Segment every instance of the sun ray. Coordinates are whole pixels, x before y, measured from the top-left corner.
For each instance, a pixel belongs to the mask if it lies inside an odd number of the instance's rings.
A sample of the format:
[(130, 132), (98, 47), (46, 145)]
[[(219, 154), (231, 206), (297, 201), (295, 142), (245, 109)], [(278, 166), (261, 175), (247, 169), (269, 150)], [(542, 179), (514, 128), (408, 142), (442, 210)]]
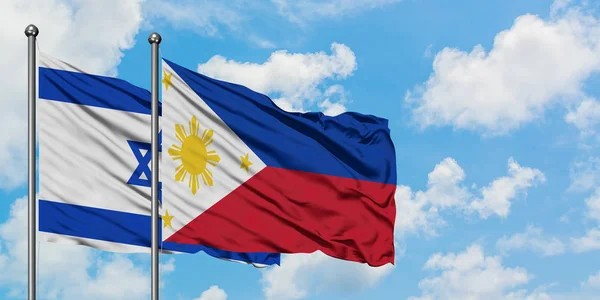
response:
[(210, 177), (204, 172), (201, 173), (201, 174), (204, 184), (208, 186), (213, 186), (213, 182), (212, 177)]
[(172, 159), (175, 160), (180, 160), (181, 158), (181, 150), (178, 146), (174, 145), (172, 145), (172, 148), (168, 149), (168, 152), (171, 157), (172, 155)]
[(208, 152), (207, 151), (206, 160), (207, 158), (207, 163), (211, 164), (212, 166), (216, 166), (217, 163), (220, 162), (220, 158), (219, 155), (216, 154), (216, 151), (212, 150)]
[(201, 175), (206, 178), (207, 184), (209, 186), (213, 186), (214, 184), (213, 178), (211, 173), (210, 175), (208, 172), (208, 170), (204, 170), (206, 171)]
[(207, 181), (209, 186), (213, 186), (212, 176), (212, 172), (210, 170), (206, 169), (205, 169), (203, 173), (203, 176), (206, 176), (208, 178)]
[(198, 175), (192, 175), (190, 179), (188, 187), (191, 188), (192, 194), (194, 194), (195, 195), (198, 190), (199, 186)]
[(206, 147), (212, 143), (213, 142), (212, 137), (214, 133), (214, 131), (212, 130), (205, 129), (203, 133), (202, 138), (201, 138), (205, 146)]
[(176, 130), (176, 138), (183, 144), (184, 141), (187, 136), (184, 126), (180, 125), (181, 124), (176, 124), (175, 128)]
[(181, 144), (179, 145), (173, 144), (168, 151), (173, 160), (180, 160), (181, 164), (175, 168), (175, 179), (178, 181), (185, 181), (189, 173), (188, 187), (194, 196), (199, 191), (201, 186), (200, 179), (204, 185), (209, 187), (214, 185), (213, 172), (207, 167), (216, 167), (220, 161), (220, 157), (215, 150), (208, 150), (208, 146), (212, 144), (214, 132), (212, 129), (203, 129), (201, 136), (199, 133), (201, 132), (200, 123), (194, 115), (187, 124), (189, 132), (188, 136), (185, 126), (181, 124), (175, 124), (176, 138)]
[[(187, 175), (188, 172), (187, 171), (183, 166), (183, 163), (176, 168), (177, 173), (176, 176), (176, 180), (181, 181), (185, 181), (185, 179)], [(179, 175), (179, 179), (177, 179), (178, 177)]]
[(187, 173), (186, 169), (182, 166), (184, 165), (180, 165), (180, 166), (176, 168), (176, 172), (177, 172), (175, 176), (176, 181), (184, 181), (185, 177)]
[(194, 116), (193, 116), (190, 122), (190, 135), (194, 136), (198, 136), (198, 133), (200, 125), (197, 121), (196, 117)]
[(195, 195), (200, 186), (200, 184), (198, 179), (198, 175), (196, 175), (195, 178), (194, 182), (195, 188), (193, 188), (192, 193)]

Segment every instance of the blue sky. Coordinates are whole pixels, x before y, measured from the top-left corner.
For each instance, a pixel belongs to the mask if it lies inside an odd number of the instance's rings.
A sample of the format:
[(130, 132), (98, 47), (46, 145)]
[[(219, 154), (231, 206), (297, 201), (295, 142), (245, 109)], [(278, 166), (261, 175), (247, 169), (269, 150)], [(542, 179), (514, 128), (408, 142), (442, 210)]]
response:
[[(26, 126), (25, 25), (35, 23), (40, 29), (39, 50), (94, 73), (114, 75), (148, 89), (150, 50), (146, 37), (155, 30), (162, 35), (161, 56), (207, 75), (240, 83), (271, 96), (280, 106), (290, 110), (317, 111), (334, 114), (347, 110), (388, 118), (397, 154), (398, 183), (396, 233), (397, 264), (376, 269), (315, 254), (284, 256), (281, 267), (260, 269), (210, 258), (204, 254), (162, 257), (162, 299), (592, 299), (600, 293), (600, 140), (596, 132), (600, 124), (599, 80), (600, 64), (600, 9), (595, 1), (541, 0), (522, 1), (418, 0), (228, 1), (226, 5), (219, 1), (108, 0), (101, 3), (59, 0), (22, 2), (11, 0), (2, 3), (0, 18), (4, 47), (0, 85), (7, 95), (0, 100), (6, 112), (0, 123), (6, 132), (0, 139), (0, 244), (0, 293), (5, 299), (23, 298), (26, 287), (26, 205), (21, 198), (26, 196), (25, 170)], [(149, 299), (149, 257), (142, 255), (115, 255), (81, 247), (40, 244), (40, 299)]]

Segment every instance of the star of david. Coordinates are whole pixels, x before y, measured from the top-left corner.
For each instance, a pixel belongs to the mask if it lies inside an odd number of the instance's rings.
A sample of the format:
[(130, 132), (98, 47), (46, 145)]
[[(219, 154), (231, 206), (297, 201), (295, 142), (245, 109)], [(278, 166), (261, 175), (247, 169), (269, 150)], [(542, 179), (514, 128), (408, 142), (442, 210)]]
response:
[[(137, 141), (127, 140), (128, 143), (138, 163), (138, 165), (129, 179), (127, 183), (133, 185), (148, 187), (151, 187), (151, 180), (152, 172), (149, 166), (151, 159), (151, 143), (146, 143)], [(162, 203), (162, 182), (159, 182), (158, 187), (158, 200)], [(158, 135), (159, 152), (162, 152), (162, 129)], [(142, 175), (145, 175), (145, 178), (142, 178)], [(141, 152), (146, 149), (145, 153)]]

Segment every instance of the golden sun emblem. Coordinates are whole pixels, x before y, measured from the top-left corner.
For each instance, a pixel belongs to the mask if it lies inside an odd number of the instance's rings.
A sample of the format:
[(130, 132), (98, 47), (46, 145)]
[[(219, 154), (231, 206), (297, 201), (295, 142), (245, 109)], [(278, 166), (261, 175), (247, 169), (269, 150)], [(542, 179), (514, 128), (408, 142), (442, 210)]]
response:
[(203, 183), (207, 186), (213, 186), (213, 177), (212, 173), (208, 168), (208, 164), (216, 166), (220, 159), (215, 150), (207, 150), (208, 146), (213, 142), (212, 138), (214, 133), (213, 130), (205, 129), (200, 137), (199, 134), (200, 125), (194, 115), (189, 123), (190, 134), (188, 136), (184, 126), (180, 124), (175, 124), (176, 137), (180, 142), (182, 146), (174, 145), (167, 151), (173, 160), (181, 160), (181, 164), (176, 169), (176, 173), (175, 177), (176, 181), (184, 181), (188, 173), (191, 174), (188, 185), (194, 196), (200, 187), (199, 176), (202, 178)]

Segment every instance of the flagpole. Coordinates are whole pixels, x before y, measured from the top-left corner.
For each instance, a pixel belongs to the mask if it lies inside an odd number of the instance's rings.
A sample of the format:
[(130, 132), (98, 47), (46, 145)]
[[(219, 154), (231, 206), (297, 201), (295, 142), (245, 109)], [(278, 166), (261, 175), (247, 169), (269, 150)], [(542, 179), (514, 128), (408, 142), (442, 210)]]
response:
[(151, 100), (151, 186), (151, 233), (152, 237), (151, 246), (151, 300), (159, 300), (159, 269), (158, 240), (159, 236), (158, 219), (158, 177), (159, 173), (158, 168), (159, 165), (158, 154), (158, 92), (159, 82), (158, 77), (159, 49), (159, 45), (162, 39), (158, 33), (153, 33), (149, 36), (148, 40), (151, 45), (151, 91), (152, 95)]
[(38, 28), (32, 24), (25, 28), (25, 34), (28, 39), (28, 300), (36, 300), (36, 234), (37, 230), (36, 207), (36, 126), (36, 38), (39, 32)]

